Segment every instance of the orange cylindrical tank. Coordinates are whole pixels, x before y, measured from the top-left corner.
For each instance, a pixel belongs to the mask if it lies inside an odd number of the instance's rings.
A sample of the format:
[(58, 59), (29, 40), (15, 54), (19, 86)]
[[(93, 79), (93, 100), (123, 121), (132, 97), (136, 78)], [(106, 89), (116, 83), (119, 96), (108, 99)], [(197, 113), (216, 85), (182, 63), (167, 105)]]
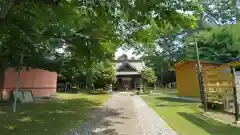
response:
[[(31, 70), (26, 70), (21, 72), (20, 75), (20, 89), (29, 90), (31, 90), (34, 97), (40, 97), (49, 96), (54, 93), (56, 92), (57, 77), (57, 73), (55, 72), (50, 72), (45, 70), (37, 69), (29, 69)], [(11, 91), (15, 89), (16, 88), (17, 76), (17, 71), (13, 68), (9, 68), (5, 73), (4, 88), (3, 99), (9, 99)]]

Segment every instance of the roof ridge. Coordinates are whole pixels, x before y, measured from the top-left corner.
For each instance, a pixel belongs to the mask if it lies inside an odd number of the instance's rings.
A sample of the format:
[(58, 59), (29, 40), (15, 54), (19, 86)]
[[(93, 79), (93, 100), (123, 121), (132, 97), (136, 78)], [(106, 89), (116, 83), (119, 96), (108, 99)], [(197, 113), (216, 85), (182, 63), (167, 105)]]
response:
[(137, 71), (138, 71), (136, 67), (131, 64), (127, 62), (122, 63), (119, 67), (118, 65), (117, 70), (121, 68), (125, 65), (128, 64), (129, 66)]

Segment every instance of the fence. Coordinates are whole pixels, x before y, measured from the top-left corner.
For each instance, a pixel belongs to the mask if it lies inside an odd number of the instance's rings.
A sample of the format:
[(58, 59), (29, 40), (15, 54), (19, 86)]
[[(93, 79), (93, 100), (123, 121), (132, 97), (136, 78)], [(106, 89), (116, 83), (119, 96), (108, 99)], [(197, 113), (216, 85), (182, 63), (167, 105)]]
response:
[(231, 72), (230, 68), (225, 68), (223, 69), (216, 69), (206, 70), (204, 73), (204, 80), (205, 96), (208, 103), (213, 103), (222, 104), (224, 105), (224, 109), (228, 109), (233, 101), (234, 97), (233, 96), (233, 88), (235, 84), (234, 73), (231, 73)]
[(203, 81), (205, 93), (205, 98), (207, 102), (207, 103), (216, 104), (223, 104), (224, 110), (231, 113), (235, 114), (235, 118), (237, 122), (239, 120), (239, 116), (240, 90), (240, 73), (235, 71), (235, 69), (231, 66), (233, 66), (237, 63), (234, 63), (234, 65), (229, 64), (221, 65), (218, 67), (204, 70), (203, 75)]

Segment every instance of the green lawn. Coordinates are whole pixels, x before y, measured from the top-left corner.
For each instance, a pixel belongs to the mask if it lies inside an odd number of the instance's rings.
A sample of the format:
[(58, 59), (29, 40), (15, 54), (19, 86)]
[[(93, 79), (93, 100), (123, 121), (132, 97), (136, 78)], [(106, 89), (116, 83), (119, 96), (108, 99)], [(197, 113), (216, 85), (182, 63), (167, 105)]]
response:
[(87, 119), (88, 113), (108, 99), (108, 95), (106, 94), (92, 95), (86, 94), (80, 93), (82, 94), (57, 94), (58, 100), (49, 101), (40, 103), (32, 103), (18, 104), (16, 113), (13, 113), (11, 104), (0, 104), (0, 135), (37, 135), (39, 134), (44, 135), (51, 135), (62, 134), (66, 131), (83, 123), (84, 119)]
[(198, 103), (193, 102), (189, 102), (177, 99), (171, 98), (171, 97), (174, 92), (174, 91), (167, 92), (166, 90), (162, 92), (159, 92), (163, 94), (159, 95), (156, 95), (142, 96), (143, 100), (159, 114), (168, 124), (171, 127), (181, 135), (240, 135), (240, 128), (232, 127), (228, 125), (220, 123), (210, 118), (204, 116), (197, 107)]

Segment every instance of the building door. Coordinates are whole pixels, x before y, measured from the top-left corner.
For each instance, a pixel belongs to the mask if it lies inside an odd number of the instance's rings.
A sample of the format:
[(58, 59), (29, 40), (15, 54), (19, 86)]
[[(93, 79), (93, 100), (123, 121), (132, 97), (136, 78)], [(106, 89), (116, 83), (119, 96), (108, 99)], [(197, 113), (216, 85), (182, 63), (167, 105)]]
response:
[(132, 83), (132, 78), (130, 78), (124, 77), (126, 78), (122, 78), (122, 84), (124, 87), (125, 90), (127, 88), (128, 89), (132, 88), (131, 81)]

